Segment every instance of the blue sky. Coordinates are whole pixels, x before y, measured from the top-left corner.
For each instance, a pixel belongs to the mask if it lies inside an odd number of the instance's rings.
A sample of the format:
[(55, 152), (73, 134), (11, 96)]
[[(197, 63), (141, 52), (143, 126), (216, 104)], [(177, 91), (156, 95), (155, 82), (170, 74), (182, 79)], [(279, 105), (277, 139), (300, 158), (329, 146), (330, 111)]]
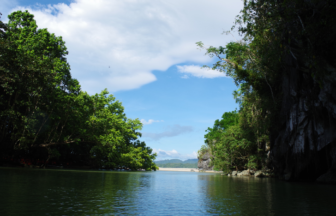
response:
[(158, 160), (175, 158), (184, 160), (197, 157), (197, 152), (204, 143), (204, 136), (206, 128), (212, 126), (215, 120), (220, 118), (223, 113), (237, 108), (231, 93), (237, 88), (231, 78), (225, 77), (224, 73), (209, 70), (201, 69), (202, 64), (211, 66), (216, 60), (204, 55), (204, 50), (199, 50), (195, 43), (201, 41), (207, 46), (223, 46), (240, 37), (234, 32), (234, 36), (222, 34), (222, 32), (230, 29), (236, 16), (243, 7), (243, 2), (239, 0), (125, 0), (43, 0), (38, 1), (30, 0), (1, 0), (0, 5), (0, 11), (3, 15), (2, 20), (7, 23), (7, 15), (16, 10), (28, 10), (34, 15), (39, 28), (48, 28), (49, 32), (63, 37), (69, 52), (68, 59), (73, 77), (79, 80), (83, 90), (91, 94), (97, 93), (106, 88), (124, 105), (126, 114), (130, 118), (139, 118), (144, 124), (142, 131), (143, 135), (140, 139), (145, 142), (158, 153)]

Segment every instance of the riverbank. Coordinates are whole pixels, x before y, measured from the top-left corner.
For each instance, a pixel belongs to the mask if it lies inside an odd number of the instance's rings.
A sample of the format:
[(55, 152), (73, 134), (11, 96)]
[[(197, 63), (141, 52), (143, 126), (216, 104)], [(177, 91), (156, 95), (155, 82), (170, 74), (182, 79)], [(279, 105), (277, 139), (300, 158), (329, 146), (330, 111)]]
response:
[(216, 171), (210, 170), (206, 171), (200, 170), (193, 168), (162, 168), (160, 166), (158, 171), (171, 171), (186, 172), (199, 172), (214, 173), (224, 173), (221, 171)]
[(97, 171), (147, 171), (144, 169), (132, 170), (128, 168), (123, 168), (107, 169), (99, 168), (92, 166), (63, 166), (49, 165), (45, 166), (29, 165), (23, 164), (25, 165), (10, 164), (6, 164), (4, 165), (0, 165), (0, 168), (13, 168), (32, 169), (51, 169), (51, 170), (55, 169), (66, 170), (70, 170)]

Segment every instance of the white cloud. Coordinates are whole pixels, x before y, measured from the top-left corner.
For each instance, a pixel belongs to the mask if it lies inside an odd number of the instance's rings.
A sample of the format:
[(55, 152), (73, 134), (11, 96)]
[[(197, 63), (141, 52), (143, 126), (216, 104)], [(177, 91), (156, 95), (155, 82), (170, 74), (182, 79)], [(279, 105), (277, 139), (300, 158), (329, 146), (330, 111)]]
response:
[(187, 79), (190, 77), (186, 75), (184, 75), (180, 78)]
[(141, 119), (141, 123), (144, 125), (153, 124), (151, 123), (158, 122), (163, 122), (163, 120), (157, 120), (149, 119), (147, 122), (145, 119)]
[(160, 149), (153, 149), (153, 152), (157, 153), (157, 157), (156, 160), (174, 159), (186, 160), (189, 159), (196, 159), (197, 157), (197, 153), (195, 151), (190, 154), (182, 154), (173, 149), (174, 150), (168, 151)]
[[(38, 5), (31, 8), (16, 7), (12, 11), (27, 9), (34, 14), (39, 28), (48, 28), (49, 32), (63, 37), (69, 52), (68, 60), (71, 66), (73, 77), (79, 79), (83, 89), (92, 94), (106, 88), (111, 92), (138, 88), (157, 79), (152, 73), (153, 69), (163, 71), (176, 64), (180, 64), (184, 62), (196, 62), (201, 65), (212, 61), (209, 57), (204, 55), (204, 51), (198, 51), (195, 43), (199, 41), (215, 46), (223, 45), (233, 40), (232, 36), (221, 35), (224, 30), (229, 30), (236, 16), (243, 7), (243, 1), (221, 0), (202, 1), (186, 0), (171, 0), (167, 1), (161, 0), (122, 0), (76, 0), (69, 5), (61, 3), (44, 7)], [(200, 74), (189, 66), (184, 69), (194, 76)], [(0, 2), (10, 2), (13, 0), (4, 0)]]
[[(184, 73), (188, 73), (186, 74), (192, 75), (196, 77), (203, 78), (212, 78), (223, 77), (227, 77), (225, 73), (219, 71), (206, 68), (201, 68), (201, 66), (193, 65), (184, 65), (182, 66), (175, 66), (177, 67), (179, 72)], [(182, 78), (186, 78), (184, 76), (188, 76), (186, 75), (185, 74)]]
[(154, 140), (158, 140), (165, 137), (172, 137), (177, 136), (181, 134), (188, 133), (193, 131), (193, 127), (191, 126), (181, 126), (177, 124), (177, 125), (172, 126), (168, 126), (167, 128), (168, 129), (163, 132), (157, 133), (150, 133), (146, 132), (142, 133), (143, 138), (144, 137), (147, 137)]

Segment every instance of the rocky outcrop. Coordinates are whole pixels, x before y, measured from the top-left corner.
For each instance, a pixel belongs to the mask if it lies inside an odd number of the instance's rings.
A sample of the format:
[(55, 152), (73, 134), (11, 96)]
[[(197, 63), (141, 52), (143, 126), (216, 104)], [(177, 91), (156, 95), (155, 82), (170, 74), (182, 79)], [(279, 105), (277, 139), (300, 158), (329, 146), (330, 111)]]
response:
[(336, 169), (336, 66), (335, 61), (331, 62), (325, 62), (324, 76), (321, 81), (313, 78), (314, 71), (310, 70), (304, 59), (299, 57), (304, 55), (299, 51), (303, 44), (296, 40), (297, 51), (293, 50), (293, 54), (296, 58), (290, 55), (287, 56), (286, 62), (287, 68), (283, 71), (281, 83), (282, 83), (282, 102), (278, 116), (277, 128), (274, 129), (271, 135), (271, 153), (272, 163), (279, 177), (286, 180), (315, 180), (332, 182), (336, 180), (335, 172), (331, 171)]
[(257, 171), (251, 170), (236, 171), (232, 171), (232, 173), (229, 173), (228, 176), (243, 176), (266, 177), (274, 177), (274, 172), (271, 170), (268, 169), (264, 170), (255, 170)]
[(335, 183), (336, 181), (336, 175), (335, 171), (331, 170), (326, 173), (320, 176), (317, 180), (317, 182), (331, 183)]
[(204, 154), (199, 158), (198, 163), (198, 169), (201, 170), (213, 170), (213, 166), (211, 166), (211, 154), (208, 152)]
[(238, 176), (250, 176), (250, 171), (248, 170), (243, 170), (242, 172), (238, 172), (237, 175)]
[(256, 177), (263, 177), (264, 176), (262, 171), (260, 170), (259, 170), (255, 172), (254, 175)]

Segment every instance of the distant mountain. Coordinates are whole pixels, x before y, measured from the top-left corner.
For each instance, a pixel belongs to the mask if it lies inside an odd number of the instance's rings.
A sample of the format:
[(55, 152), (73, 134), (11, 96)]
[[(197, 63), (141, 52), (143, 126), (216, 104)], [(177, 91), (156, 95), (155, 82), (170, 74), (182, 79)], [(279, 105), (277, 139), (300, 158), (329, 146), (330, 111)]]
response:
[(163, 168), (197, 168), (198, 159), (189, 159), (185, 161), (184, 161), (177, 159), (169, 159), (167, 160), (155, 161), (156, 165)]
[(157, 165), (160, 164), (176, 163), (183, 163), (183, 161), (178, 159), (172, 159), (168, 160), (170, 159), (166, 160), (156, 161), (155, 162)]
[(185, 163), (198, 163), (198, 159), (189, 159), (185, 161), (182, 162)]

